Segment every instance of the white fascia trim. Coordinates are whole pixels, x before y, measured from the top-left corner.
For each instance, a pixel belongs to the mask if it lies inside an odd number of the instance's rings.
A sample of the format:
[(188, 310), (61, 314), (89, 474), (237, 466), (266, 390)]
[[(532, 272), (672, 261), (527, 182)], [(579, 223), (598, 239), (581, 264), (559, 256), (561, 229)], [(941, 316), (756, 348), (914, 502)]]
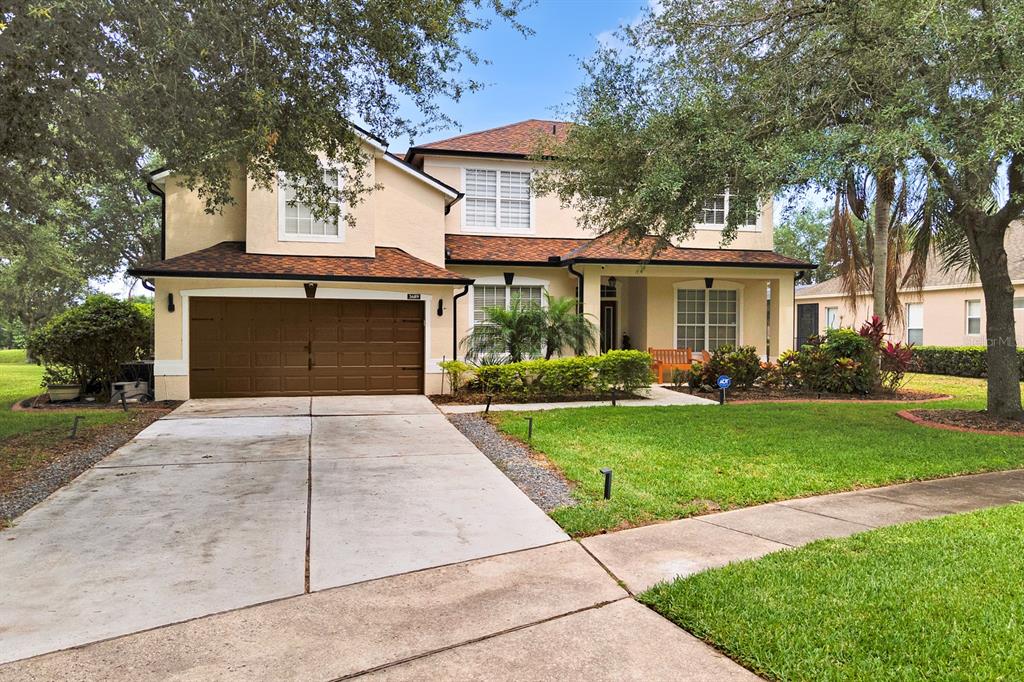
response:
[(459, 193), (442, 184), (428, 175), (420, 172), (410, 167), (409, 165), (385, 152), (380, 156), (384, 161), (412, 176), (422, 181), (441, 192), (452, 199), (457, 199), (460, 197)]

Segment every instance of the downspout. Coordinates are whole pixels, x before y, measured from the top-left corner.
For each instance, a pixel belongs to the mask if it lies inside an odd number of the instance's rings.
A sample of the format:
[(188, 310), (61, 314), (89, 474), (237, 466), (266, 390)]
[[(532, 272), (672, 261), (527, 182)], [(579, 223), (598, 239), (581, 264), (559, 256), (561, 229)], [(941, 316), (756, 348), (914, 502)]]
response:
[(470, 285), (464, 285), (463, 291), (453, 296), (452, 303), (453, 331), (453, 353), (452, 357), (453, 361), (458, 360), (458, 343), (457, 308), (458, 300), (469, 292)]
[(165, 192), (158, 187), (152, 180), (150, 176), (147, 176), (147, 188), (150, 193), (160, 198), (161, 202), (161, 230), (160, 253), (160, 259), (165, 261), (166, 257), (166, 197)]
[(584, 275), (574, 269), (574, 264), (570, 262), (567, 266), (568, 272), (577, 278), (578, 282), (577, 287), (578, 294), (577, 299), (577, 307), (578, 313), (582, 314), (584, 310)]

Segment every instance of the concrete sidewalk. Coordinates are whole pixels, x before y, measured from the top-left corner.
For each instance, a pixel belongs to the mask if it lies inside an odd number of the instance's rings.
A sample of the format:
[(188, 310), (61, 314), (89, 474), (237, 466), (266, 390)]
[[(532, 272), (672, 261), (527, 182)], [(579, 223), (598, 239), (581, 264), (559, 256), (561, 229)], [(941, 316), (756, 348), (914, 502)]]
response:
[(841, 537), (880, 527), (1024, 501), (1024, 469), (917, 482), (852, 492), (797, 499), (637, 528), (583, 539), (583, 546), (635, 595), (659, 583), (737, 561), (757, 558), (771, 552), (802, 545), (823, 538)]
[[(651, 407), (705, 405), (717, 405), (717, 402), (685, 393), (678, 392), (659, 385), (651, 385), (649, 399), (634, 399), (618, 400), (616, 405), (624, 407)], [(491, 404), (490, 411), (533, 411), (604, 406), (611, 406), (611, 399), (604, 401), (591, 401)], [(452, 404), (436, 406), (441, 412), (451, 414), (481, 412), (485, 411), (485, 405), (464, 405)]]

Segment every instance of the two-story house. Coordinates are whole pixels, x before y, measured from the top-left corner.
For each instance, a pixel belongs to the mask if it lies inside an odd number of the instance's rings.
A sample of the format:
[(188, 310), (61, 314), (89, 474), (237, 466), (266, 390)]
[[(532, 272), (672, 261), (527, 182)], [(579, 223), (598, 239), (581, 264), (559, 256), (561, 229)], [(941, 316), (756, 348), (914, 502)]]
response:
[(772, 204), (767, 202), (728, 246), (719, 245), (730, 199), (727, 192), (706, 203), (703, 223), (690, 241), (654, 252), (652, 240), (638, 244), (586, 233), (554, 196), (536, 196), (531, 190), (532, 154), (542, 136), (563, 136), (569, 123), (531, 120), (409, 148), (404, 157), (389, 152), (384, 141), (365, 135), (369, 182), (380, 187), (352, 209), (353, 223), (318, 220), (289, 194), (286, 182), (271, 190), (253, 187), (241, 174), (235, 181), (235, 202), (219, 214), (207, 214), (200, 199), (176, 181), (173, 172), (157, 173), (152, 179), (164, 196), (164, 259), (131, 272), (152, 282), (156, 298), (155, 380), (157, 398), (354, 394), (431, 393), (441, 390), (440, 360), (461, 356), (461, 341), (490, 305), (508, 306), (514, 297), (543, 304), (545, 294), (576, 297), (601, 330), (601, 347), (714, 349), (723, 344), (749, 344), (772, 356), (793, 345), (794, 279), (811, 265), (772, 252)]

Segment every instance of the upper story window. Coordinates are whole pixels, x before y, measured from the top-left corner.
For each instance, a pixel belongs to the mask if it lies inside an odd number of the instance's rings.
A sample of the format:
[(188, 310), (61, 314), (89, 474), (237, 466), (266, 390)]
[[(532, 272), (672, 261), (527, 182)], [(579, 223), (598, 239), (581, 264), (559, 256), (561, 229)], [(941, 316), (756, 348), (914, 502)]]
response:
[[(323, 219), (315, 217), (310, 206), (300, 201), (297, 196), (296, 187), (287, 177), (281, 176), (279, 187), (279, 239), (283, 241), (344, 241), (344, 232), (341, 215), (334, 219)], [(337, 169), (324, 169), (324, 181), (328, 186), (340, 188), (340, 176)], [(332, 205), (337, 205), (337, 201), (332, 201)]]
[(966, 300), (967, 335), (981, 335), (981, 324), (982, 306), (980, 298), (979, 300)]
[[(727, 218), (730, 208), (730, 200), (731, 196), (729, 192), (725, 191), (710, 199), (706, 200), (703, 209), (702, 224), (709, 226), (725, 226), (727, 222)], [(740, 227), (754, 228), (757, 224), (758, 216), (756, 211), (750, 210), (745, 213), (744, 218), (740, 223)]]
[(515, 231), (527, 231), (531, 229), (531, 210), (530, 171), (515, 171), (480, 169), (465, 169), (464, 227), (472, 230)]

